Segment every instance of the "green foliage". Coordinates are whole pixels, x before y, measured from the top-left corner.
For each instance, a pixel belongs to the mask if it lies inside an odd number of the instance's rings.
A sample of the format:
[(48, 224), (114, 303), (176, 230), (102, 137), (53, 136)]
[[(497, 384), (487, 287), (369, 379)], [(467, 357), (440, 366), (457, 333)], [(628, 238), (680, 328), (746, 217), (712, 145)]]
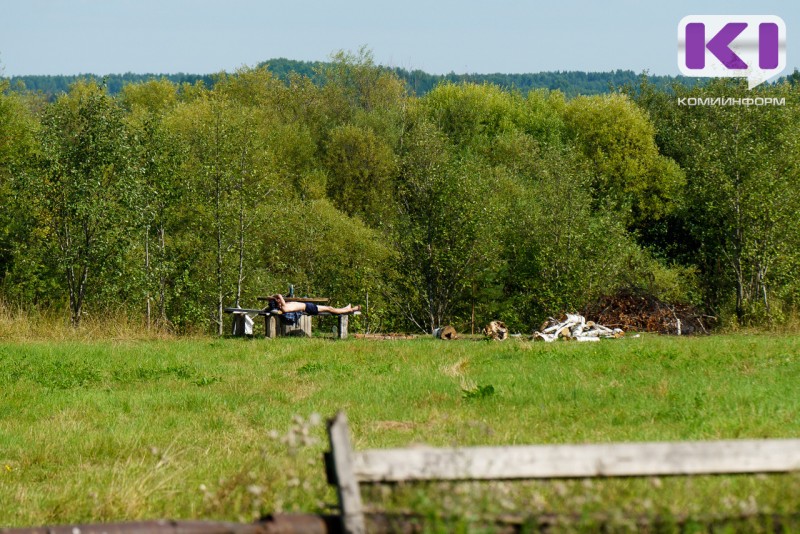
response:
[(177, 102), (177, 86), (165, 79), (153, 80), (142, 83), (128, 85), (124, 87), (119, 96), (120, 103), (126, 110), (134, 116), (154, 116), (159, 117), (169, 112)]
[[(728, 81), (663, 89), (663, 80), (645, 77), (637, 87), (622, 70), (609, 76), (625, 92), (570, 98), (575, 90), (531, 90), (522, 77), (513, 90), (496, 76), (496, 85), (456, 75), (414, 97), (405, 74), (375, 65), (371, 51), (337, 52), (328, 63), (295, 65), (285, 61), (179, 84), (169, 78), (138, 80), (119, 89), (85, 80), (54, 101), (1, 87), (0, 105), (0, 239), (0, 297), (25, 306), (69, 307), (75, 325), (85, 312), (141, 315), (148, 327), (225, 332), (224, 306), (256, 304), (253, 298), (295, 285), (302, 293), (329, 297), (336, 303), (370, 301), (371, 328), (427, 331), (446, 323), (467, 331), (498, 318), (516, 330), (529, 330), (549, 315), (581, 310), (598, 297), (626, 289), (642, 290), (669, 302), (689, 301), (717, 314), (732, 310), (738, 323), (776, 323), (790, 316), (800, 297), (800, 235), (792, 223), (800, 201), (795, 194), (800, 153), (794, 131), (798, 118), (795, 107), (747, 109), (675, 106), (674, 98), (685, 96), (742, 96), (747, 90)], [(559, 72), (550, 85), (597, 86), (609, 77)], [(791, 84), (760, 87), (757, 93), (796, 100)]]
[(405, 90), (403, 83), (393, 74), (375, 65), (373, 55), (365, 46), (356, 53), (340, 51), (332, 56), (332, 62), (323, 65), (318, 72), (322, 79), (324, 97), (329, 111), (336, 119), (345, 121), (354, 116), (355, 112), (361, 110), (369, 112), (393, 107), (402, 101)]
[(64, 95), (48, 108), (42, 119), (40, 142), (42, 156), (39, 165), (28, 173), (24, 190), (26, 201), (40, 229), (41, 252), (50, 256), (42, 259), (46, 264), (52, 257), (53, 264), (63, 277), (68, 293), (72, 324), (79, 325), (85, 300), (100, 299), (103, 289), (121, 281), (117, 276), (126, 245), (130, 206), (135, 195), (135, 183), (130, 180), (130, 145), (119, 105), (94, 83), (77, 83), (68, 95)]
[(397, 269), (401, 276), (397, 283), (399, 291), (393, 298), (410, 322), (423, 331), (430, 331), (448, 322), (463, 304), (465, 294), (478, 278), (493, 278), (499, 265), (495, 261), (499, 251), (492, 241), (502, 210), (492, 172), (479, 159), (458, 155), (457, 150), (429, 119), (420, 117), (409, 130), (404, 143), (405, 151), (401, 164), (399, 191), (399, 208), (401, 212), (394, 245), (399, 252)]
[(358, 216), (371, 226), (376, 228), (390, 221), (395, 214), (391, 212), (395, 204), (396, 158), (391, 148), (371, 130), (352, 125), (344, 125), (331, 130), (326, 152), (326, 163), (329, 170), (327, 181), (327, 195), (341, 211), (351, 216)]
[(794, 222), (800, 201), (798, 194), (797, 142), (794, 133), (797, 124), (796, 95), (789, 84), (761, 87), (752, 91), (738, 81), (718, 80), (703, 88), (690, 89), (675, 87), (675, 98), (744, 98), (767, 97), (786, 99), (786, 106), (749, 107), (745, 106), (685, 106), (677, 109), (645, 83), (641, 89), (639, 99), (653, 117), (662, 134), (658, 139), (663, 151), (684, 168), (687, 178), (686, 192), (680, 213), (682, 226), (696, 247), (685, 255), (701, 269), (706, 302), (721, 311), (732, 310), (738, 323), (757, 323), (781, 319), (782, 306), (794, 306), (796, 257), (794, 244), (800, 235)]
[(61, 95), (70, 92), (72, 86), (77, 83), (96, 83), (99, 79), (108, 88), (109, 94), (116, 95), (124, 91), (127, 86), (147, 83), (154, 80), (166, 80), (175, 85), (203, 83), (207, 86), (213, 86), (215, 79), (214, 75), (205, 75), (181, 73), (175, 74), (147, 74), (126, 73), (122, 74), (90, 75), (28, 75), (11, 77), (10, 82), (13, 87), (26, 91), (43, 94), (51, 100), (55, 100)]
[(298, 294), (313, 296), (335, 296), (336, 301), (358, 303), (364, 301), (366, 292), (371, 295), (371, 306), (382, 307), (380, 296), (386, 289), (386, 278), (393, 252), (385, 244), (380, 233), (366, 226), (362, 221), (349, 217), (337, 209), (326, 199), (275, 204), (270, 205), (271, 219), (259, 233), (260, 246), (255, 255), (264, 259), (254, 273), (254, 280), (249, 287), (249, 294), (264, 293), (263, 287), (282, 289), (293, 283)]
[(511, 113), (513, 109), (510, 95), (496, 87), (487, 85), (481, 86), (470, 84), (459, 85), (446, 84), (439, 86), (424, 99), (427, 113), (438, 128), (446, 133), (456, 145), (462, 145), (477, 137), (485, 137), (492, 138), (511, 126), (515, 120)]
[(489, 142), (513, 131), (520, 131), (543, 143), (549, 144), (558, 143), (562, 135), (563, 125), (560, 112), (563, 103), (559, 93), (548, 94), (540, 91), (533, 91), (525, 98), (519, 93), (505, 91), (494, 85), (456, 84), (444, 84), (437, 87), (422, 100), (427, 114), (440, 130), (446, 133), (456, 145)]
[(165, 123), (165, 117), (174, 110), (178, 102), (177, 87), (165, 80), (126, 86), (120, 97), (121, 104), (128, 110), (127, 125), (132, 139), (133, 155), (133, 169), (139, 184), (134, 217), (137, 238), (129, 253), (127, 263), (142, 269), (130, 269), (128, 279), (135, 297), (141, 294), (148, 328), (154, 320), (163, 325), (169, 324), (167, 309), (171, 306), (173, 291), (168, 291), (169, 286), (174, 284), (177, 267), (173, 260), (173, 251), (166, 245), (172, 236), (171, 220), (178, 209), (183, 190), (179, 178), (179, 170), (185, 156), (174, 135)]
[(194, 231), (212, 238), (199, 242), (200, 248), (192, 266), (192, 275), (198, 277), (204, 290), (200, 298), (215, 309), (213, 315), (218, 333), (222, 334), (225, 301), (240, 302), (246, 263), (250, 260), (250, 243), (244, 236), (252, 226), (262, 220), (264, 214), (256, 207), (270, 194), (273, 177), (271, 170), (272, 161), (262, 129), (265, 116), (257, 109), (239, 105), (229, 97), (231, 93), (221, 90), (203, 95), (177, 108), (171, 124), (175, 129), (187, 155), (181, 170), (187, 192), (182, 201), (189, 201), (193, 209), (187, 216), (186, 222)]
[(505, 233), (508, 268), (505, 280), (505, 297), (513, 304), (504, 308), (503, 318), (510, 326), (530, 331), (555, 311), (579, 311), (585, 304), (604, 294), (614, 293), (617, 288), (637, 284), (635, 269), (632, 264), (640, 252), (626, 232), (621, 220), (611, 212), (597, 211), (592, 208), (591, 179), (577, 151), (551, 150), (539, 152), (539, 161), (544, 163), (533, 184), (526, 187), (516, 187), (508, 226)]
[[(619, 88), (635, 84), (640, 76), (629, 70), (620, 70), (601, 72), (563, 71), (517, 74), (479, 74), (475, 73), (457, 74), (453, 72), (441, 75), (430, 74), (418, 69), (413, 70), (379, 67), (382, 71), (390, 73), (403, 81), (406, 88), (415, 95), (422, 96), (444, 83), (471, 83), (495, 85), (504, 89), (525, 92), (536, 90), (559, 91), (569, 96), (603, 94)], [(181, 73), (173, 74), (149, 74), (123, 73), (125, 74), (87, 75), (28, 75), (11, 77), (9, 81), (13, 87), (40, 93), (52, 98), (69, 91), (70, 86), (81, 79), (92, 78), (105, 80), (111, 95), (116, 95), (130, 85), (142, 84), (155, 79), (165, 79), (176, 85), (203, 83), (206, 87), (213, 88), (218, 75)], [(330, 66), (330, 62), (292, 60), (284, 58), (274, 58), (261, 63), (257, 66), (268, 70), (278, 79), (286, 83), (294, 77), (304, 77), (319, 85), (325, 83), (326, 77), (323, 71)], [(701, 83), (695, 78), (664, 76), (651, 76), (652, 83), (661, 90), (669, 89), (676, 82), (689, 86)], [(340, 56), (357, 56), (341, 52), (331, 58), (336, 62)], [(785, 79), (792, 80), (799, 76), (796, 71)]]
[[(24, 271), (24, 266), (15, 264), (15, 257), (20, 249), (24, 247), (32, 230), (28, 213), (17, 193), (21, 185), (16, 182), (18, 174), (24, 171), (34, 157), (36, 148), (35, 137), (37, 124), (32, 114), (26, 109), (24, 100), (18, 95), (8, 92), (8, 83), (0, 80), (0, 207), (0, 283), (0, 287), (8, 287), (6, 295), (17, 289), (6, 285), (12, 281), (6, 277), (11, 273)], [(14, 297), (23, 297), (18, 292)]]
[(593, 195), (598, 205), (608, 205), (621, 216), (628, 225), (634, 228), (646, 225), (667, 215), (673, 211), (685, 181), (680, 168), (672, 161), (660, 155), (654, 141), (655, 129), (645, 113), (623, 94), (612, 94), (603, 96), (579, 97), (567, 103), (564, 112), (564, 119), (570, 134), (578, 146), (594, 165), (596, 174), (591, 185)]

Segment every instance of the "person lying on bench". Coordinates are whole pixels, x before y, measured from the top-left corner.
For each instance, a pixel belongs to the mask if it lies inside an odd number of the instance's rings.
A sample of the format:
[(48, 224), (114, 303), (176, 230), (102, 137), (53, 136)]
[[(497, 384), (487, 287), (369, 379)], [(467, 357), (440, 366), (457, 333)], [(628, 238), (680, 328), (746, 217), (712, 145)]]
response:
[(317, 315), (321, 313), (326, 313), (334, 315), (345, 315), (360, 311), (361, 305), (353, 306), (349, 304), (345, 307), (339, 308), (323, 305), (319, 305), (309, 302), (286, 302), (282, 294), (278, 294), (267, 297), (269, 310), (280, 310), (282, 313), (303, 312), (309, 315)]

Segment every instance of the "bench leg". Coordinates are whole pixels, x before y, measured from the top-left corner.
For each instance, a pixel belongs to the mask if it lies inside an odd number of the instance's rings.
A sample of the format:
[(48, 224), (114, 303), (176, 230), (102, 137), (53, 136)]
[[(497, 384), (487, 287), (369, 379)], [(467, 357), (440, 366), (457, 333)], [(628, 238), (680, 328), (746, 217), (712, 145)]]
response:
[(276, 337), (277, 331), (276, 317), (272, 315), (265, 315), (265, 337), (268, 338), (273, 339)]
[(347, 315), (338, 315), (338, 339), (346, 339), (348, 336), (348, 332), (349, 316)]
[(245, 323), (244, 314), (240, 313), (234, 313), (232, 319), (232, 336), (245, 336)]
[(312, 323), (310, 315), (301, 315), (298, 326), (304, 333), (306, 337), (311, 337), (312, 333)]

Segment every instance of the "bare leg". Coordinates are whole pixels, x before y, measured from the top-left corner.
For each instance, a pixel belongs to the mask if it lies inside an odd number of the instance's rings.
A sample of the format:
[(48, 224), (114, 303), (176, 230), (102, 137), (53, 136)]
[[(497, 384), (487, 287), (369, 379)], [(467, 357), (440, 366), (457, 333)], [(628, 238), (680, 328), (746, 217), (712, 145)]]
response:
[(353, 306), (349, 304), (346, 307), (338, 308), (323, 305), (319, 305), (318, 309), (320, 313), (328, 313), (332, 314), (337, 315), (349, 314), (361, 310), (361, 305)]

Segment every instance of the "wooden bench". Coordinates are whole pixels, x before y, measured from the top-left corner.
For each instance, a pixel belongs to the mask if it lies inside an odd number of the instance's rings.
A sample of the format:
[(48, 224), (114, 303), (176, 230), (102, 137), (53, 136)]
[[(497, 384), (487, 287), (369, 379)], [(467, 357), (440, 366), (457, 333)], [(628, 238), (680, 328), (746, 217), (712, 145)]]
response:
[[(300, 317), (296, 325), (283, 323), (278, 317), (283, 314), (279, 310), (259, 309), (251, 309), (231, 307), (223, 310), (233, 315), (232, 335), (237, 336), (252, 335), (252, 320), (249, 315), (263, 316), (265, 320), (265, 337), (270, 338), (281, 336), (301, 335), (307, 337), (311, 337), (311, 320), (312, 316), (299, 311)], [(348, 338), (349, 315), (360, 315), (361, 311), (356, 311), (349, 314), (338, 315), (325, 312), (316, 315), (321, 316), (329, 316), (333, 315), (338, 317), (337, 338), (344, 339)]]

